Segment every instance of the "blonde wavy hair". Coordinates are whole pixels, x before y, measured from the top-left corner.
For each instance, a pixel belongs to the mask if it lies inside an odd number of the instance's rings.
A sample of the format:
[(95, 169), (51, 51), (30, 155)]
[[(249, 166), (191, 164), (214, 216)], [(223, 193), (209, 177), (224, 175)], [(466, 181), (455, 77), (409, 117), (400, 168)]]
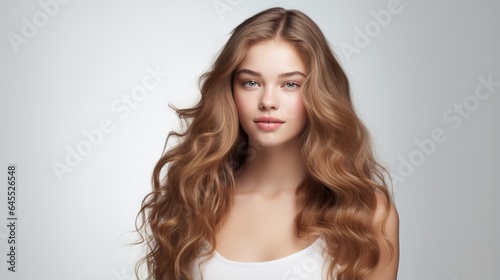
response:
[[(373, 222), (377, 204), (376, 191), (386, 196), (386, 221), (392, 199), (385, 180), (387, 172), (374, 158), (367, 129), (356, 115), (351, 99), (348, 79), (335, 57), (319, 27), (307, 16), (300, 11), (271, 8), (250, 17), (233, 30), (229, 39), (218, 55), (210, 70), (201, 75), (199, 82), (201, 98), (193, 108), (179, 109), (171, 106), (177, 113), (183, 124), (183, 132), (170, 131), (167, 140), (174, 135), (179, 141), (175, 146), (164, 152), (154, 168), (152, 179), (153, 190), (144, 199), (136, 221), (136, 227), (142, 238), (138, 243), (146, 244), (148, 252), (137, 265), (137, 271), (142, 265), (147, 264), (148, 279), (191, 279), (190, 270), (202, 247), (207, 241), (214, 245), (208, 254), (213, 254), (215, 246), (215, 234), (223, 217), (229, 212), (235, 186), (234, 176), (252, 151), (248, 149), (248, 137), (239, 125), (238, 116), (232, 93), (233, 73), (250, 47), (265, 40), (279, 39), (289, 43), (298, 51), (308, 69), (308, 74), (303, 84), (303, 102), (308, 114), (308, 124), (300, 138), (303, 159), (305, 163), (307, 179), (296, 189), (299, 211), (295, 219), (298, 236), (313, 234), (323, 236), (327, 245), (326, 251), (333, 258), (328, 267), (329, 277), (341, 280), (361, 279), (372, 271), (380, 260), (380, 248), (377, 241), (381, 238), (393, 249), (383, 230), (383, 224), (377, 229)], [(162, 170), (166, 171), (165, 177), (161, 175)]]

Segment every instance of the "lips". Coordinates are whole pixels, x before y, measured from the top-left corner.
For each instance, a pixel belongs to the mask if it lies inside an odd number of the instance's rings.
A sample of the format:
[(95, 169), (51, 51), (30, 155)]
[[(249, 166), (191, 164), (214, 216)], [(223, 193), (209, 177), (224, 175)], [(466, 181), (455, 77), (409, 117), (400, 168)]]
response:
[(265, 116), (266, 117), (261, 117), (254, 120), (255, 123), (283, 123), (285, 122), (279, 119), (278, 118)]
[(277, 118), (271, 117), (266, 117), (268, 116), (264, 117), (261, 117), (254, 120), (258, 128), (264, 131), (273, 131), (278, 129), (278, 128), (285, 122)]

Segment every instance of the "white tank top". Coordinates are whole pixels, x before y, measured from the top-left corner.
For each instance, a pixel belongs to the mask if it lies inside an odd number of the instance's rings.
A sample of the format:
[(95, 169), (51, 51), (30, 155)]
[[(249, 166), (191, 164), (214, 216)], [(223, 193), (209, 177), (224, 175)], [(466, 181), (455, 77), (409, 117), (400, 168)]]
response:
[(229, 260), (225, 258), (215, 251), (213, 256), (206, 261), (202, 263), (200, 258), (196, 259), (192, 269), (193, 280), (201, 280), (201, 274), (204, 280), (269, 280), (326, 280), (328, 267), (330, 258), (324, 250), (326, 244), (323, 238), (320, 237), (305, 249), (288, 256), (274, 260), (261, 262), (241, 262)]

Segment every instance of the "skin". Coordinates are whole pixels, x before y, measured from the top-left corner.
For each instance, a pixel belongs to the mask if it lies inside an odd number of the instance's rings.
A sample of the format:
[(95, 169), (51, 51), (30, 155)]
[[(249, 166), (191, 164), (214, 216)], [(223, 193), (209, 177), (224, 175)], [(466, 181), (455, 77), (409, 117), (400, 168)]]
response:
[[(303, 180), (305, 173), (300, 154), (298, 136), (307, 123), (306, 112), (302, 102), (300, 86), (305, 78), (302, 74), (296, 74), (281, 78), (281, 74), (299, 72), (307, 75), (305, 65), (293, 48), (286, 44), (272, 40), (260, 43), (250, 48), (242, 62), (237, 69), (233, 85), (233, 92), (241, 126), (249, 136), (249, 143), (252, 154), (236, 177), (236, 186), (234, 204), (220, 230), (216, 235), (216, 250), (225, 257), (232, 260), (247, 262), (267, 261), (287, 256), (306, 247), (312, 242), (311, 238), (300, 239), (296, 237), (294, 221), (296, 211), (295, 198), (295, 188)], [(263, 116), (273, 116), (286, 122), (273, 132), (259, 130), (253, 119)]]
[[(379, 242), (379, 245), (381, 249), (381, 254), (379, 263), (373, 272), (369, 276), (365, 277), (365, 280), (397, 279), (397, 275), (399, 262), (399, 218), (397, 210), (393, 205), (391, 205), (387, 221), (384, 227), (384, 229), (389, 239), (393, 245), (394, 253), (394, 257), (385, 243)], [(378, 193), (376, 193), (378, 206), (375, 213), (374, 223), (379, 225), (384, 215), (384, 206), (386, 203), (385, 197)]]
[[(237, 69), (233, 84), (233, 94), (241, 126), (249, 136), (251, 155), (235, 178), (236, 185), (234, 203), (227, 216), (216, 233), (216, 251), (227, 259), (243, 262), (259, 262), (280, 259), (308, 247), (318, 236), (297, 237), (294, 220), (298, 209), (295, 200), (295, 189), (305, 177), (305, 169), (300, 153), (299, 136), (307, 124), (307, 115), (302, 100), (302, 84), (307, 74), (305, 64), (295, 49), (284, 41), (268, 40), (252, 46)], [(382, 260), (373, 274), (365, 279), (396, 279), (397, 267), (397, 258), (390, 258), (388, 248), (382, 247)], [(263, 116), (273, 116), (285, 122), (275, 131), (264, 131), (255, 124), (254, 119)], [(385, 227), (398, 253), (398, 220), (395, 208), (391, 208), (389, 219)], [(375, 223), (382, 217), (383, 205), (377, 210)], [(378, 200), (382, 202), (383, 197), (378, 194)]]

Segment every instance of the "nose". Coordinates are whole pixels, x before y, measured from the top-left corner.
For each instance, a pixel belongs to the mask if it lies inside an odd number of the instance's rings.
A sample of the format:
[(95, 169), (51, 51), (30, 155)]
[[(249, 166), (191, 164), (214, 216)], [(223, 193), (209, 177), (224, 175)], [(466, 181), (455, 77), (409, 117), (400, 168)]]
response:
[(270, 87), (265, 87), (263, 91), (263, 93), (259, 101), (259, 109), (262, 110), (277, 110), (279, 107), (279, 100), (278, 93)]

